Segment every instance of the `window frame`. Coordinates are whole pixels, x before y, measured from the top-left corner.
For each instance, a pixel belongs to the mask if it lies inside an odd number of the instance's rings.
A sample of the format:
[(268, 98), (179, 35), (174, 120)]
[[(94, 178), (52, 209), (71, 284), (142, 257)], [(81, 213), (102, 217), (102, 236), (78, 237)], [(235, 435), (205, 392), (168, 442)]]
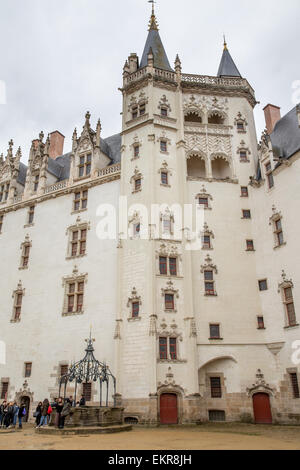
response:
[(219, 376), (211, 376), (210, 379), (210, 394), (212, 399), (221, 399), (223, 396), (222, 384), (221, 377)]

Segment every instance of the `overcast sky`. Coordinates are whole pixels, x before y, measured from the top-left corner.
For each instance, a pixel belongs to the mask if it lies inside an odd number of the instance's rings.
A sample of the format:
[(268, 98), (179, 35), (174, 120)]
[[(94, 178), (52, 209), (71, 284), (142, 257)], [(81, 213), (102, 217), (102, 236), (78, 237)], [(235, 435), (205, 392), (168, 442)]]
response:
[[(20, 145), (23, 152), (23, 161), (27, 162), (31, 141), (43, 130), (45, 134), (57, 129), (66, 136), (65, 151), (70, 151), (72, 133), (75, 126), (81, 131), (83, 125), (85, 112), (90, 109), (93, 127), (100, 116), (102, 124), (102, 138), (121, 131), (121, 93), (117, 90), (122, 84), (122, 67), (130, 52), (136, 52), (141, 57), (147, 35), (147, 29), (151, 8), (146, 0), (0, 0), (0, 79), (6, 83), (7, 103), (0, 106), (0, 152), (6, 155), (9, 139), (13, 138), (16, 148)], [(220, 0), (212, 2), (205, 2), (198, 0), (158, 0), (156, 10), (162, 39), (171, 64), (179, 52), (184, 72), (205, 75), (216, 75), (222, 52), (223, 32), (225, 32), (230, 52), (242, 74), (252, 85), (260, 102), (255, 111), (259, 137), (264, 127), (262, 108), (270, 102), (281, 106), (283, 115), (292, 108), (293, 82), (300, 80), (299, 49), (300, 1), (296, 0), (275, 1), (271, 0)]]

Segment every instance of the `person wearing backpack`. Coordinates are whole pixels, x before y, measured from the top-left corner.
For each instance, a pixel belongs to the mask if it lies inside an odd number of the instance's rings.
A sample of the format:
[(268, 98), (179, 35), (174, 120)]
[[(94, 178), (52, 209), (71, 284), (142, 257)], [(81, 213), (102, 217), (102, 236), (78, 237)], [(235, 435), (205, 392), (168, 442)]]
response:
[(19, 408), (18, 414), (19, 428), (20, 429), (22, 429), (22, 421), (25, 416), (26, 416), (27, 412), (26, 407), (24, 403), (22, 403)]

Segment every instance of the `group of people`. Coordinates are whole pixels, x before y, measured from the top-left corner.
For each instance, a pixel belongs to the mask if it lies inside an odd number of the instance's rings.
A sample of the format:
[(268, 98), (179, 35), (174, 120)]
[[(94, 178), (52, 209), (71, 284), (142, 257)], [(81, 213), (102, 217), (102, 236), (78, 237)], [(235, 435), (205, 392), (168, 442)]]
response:
[[(39, 403), (33, 416), (35, 417), (35, 424), (37, 428), (47, 426), (51, 423), (53, 410), (54, 408), (56, 411), (54, 425), (60, 429), (64, 428), (66, 417), (70, 415), (72, 407), (85, 406), (86, 402), (84, 397), (82, 394), (80, 401), (76, 402), (74, 401), (72, 396), (66, 399), (58, 398), (52, 403), (47, 399)], [(19, 429), (22, 429), (23, 420), (27, 415), (28, 412), (24, 403), (18, 406), (16, 402), (8, 402), (4, 401), (0, 406), (0, 428), (15, 428), (18, 422)]]
[(22, 425), (23, 419), (27, 414), (26, 405), (22, 402), (20, 406), (15, 402), (8, 402), (4, 401), (0, 406), (0, 428), (15, 428), (18, 421), (19, 429), (22, 429)]
[(54, 426), (60, 429), (64, 429), (65, 421), (66, 417), (70, 415), (72, 407), (81, 406), (85, 406), (86, 402), (83, 394), (79, 402), (75, 402), (72, 396), (68, 398), (64, 399), (62, 397), (58, 398), (51, 404), (47, 398), (43, 402), (39, 402), (39, 403), (33, 416), (36, 418), (36, 428), (47, 426), (51, 423), (52, 425), (52, 417), (53, 409), (56, 410)]

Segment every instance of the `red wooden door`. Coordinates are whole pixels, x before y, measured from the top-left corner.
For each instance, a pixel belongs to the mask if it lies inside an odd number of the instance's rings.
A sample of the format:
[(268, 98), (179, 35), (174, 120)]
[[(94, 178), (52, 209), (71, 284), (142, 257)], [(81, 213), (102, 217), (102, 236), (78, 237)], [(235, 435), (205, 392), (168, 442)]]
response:
[(178, 424), (178, 417), (177, 396), (174, 394), (162, 394), (160, 398), (160, 420), (161, 424)]
[(255, 422), (257, 424), (272, 424), (272, 416), (269, 395), (264, 393), (258, 393), (253, 396), (253, 403)]

